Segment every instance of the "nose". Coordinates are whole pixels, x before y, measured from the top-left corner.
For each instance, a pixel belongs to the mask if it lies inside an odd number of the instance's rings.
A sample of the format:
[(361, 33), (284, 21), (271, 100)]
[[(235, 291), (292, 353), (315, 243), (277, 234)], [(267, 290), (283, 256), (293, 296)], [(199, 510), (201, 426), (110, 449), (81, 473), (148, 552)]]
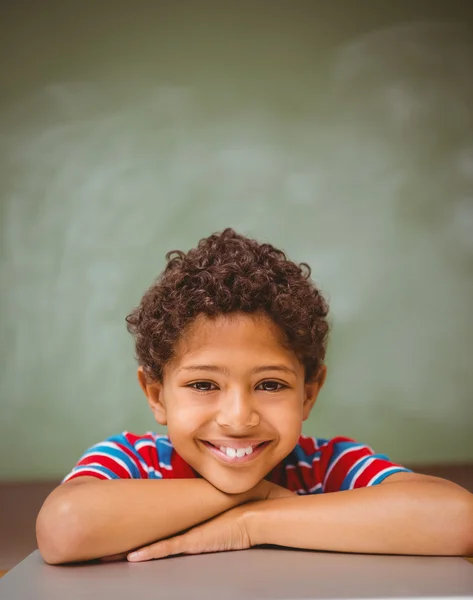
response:
[(245, 431), (258, 425), (260, 421), (259, 415), (249, 394), (244, 393), (240, 390), (234, 390), (222, 396), (216, 420), (218, 425), (234, 432)]

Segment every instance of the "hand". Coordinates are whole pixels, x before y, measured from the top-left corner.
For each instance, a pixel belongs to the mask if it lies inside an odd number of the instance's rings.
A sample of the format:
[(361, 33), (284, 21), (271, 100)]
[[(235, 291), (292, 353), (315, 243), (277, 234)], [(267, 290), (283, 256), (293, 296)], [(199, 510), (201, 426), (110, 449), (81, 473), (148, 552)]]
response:
[(246, 515), (248, 510), (248, 505), (241, 505), (217, 516), (210, 520), (189, 530), (185, 533), (152, 544), (128, 554), (127, 559), (131, 562), (140, 562), (180, 554), (196, 554), (226, 551), (244, 550), (251, 547), (251, 539), (248, 531)]
[(295, 494), (289, 490), (266, 480), (262, 480), (251, 490), (245, 494), (246, 503), (236, 507), (206, 522), (191, 529), (185, 533), (154, 543), (133, 552), (140, 553), (136, 558), (131, 557), (133, 553), (125, 552), (100, 558), (100, 562), (113, 562), (127, 559), (133, 562), (137, 562), (160, 558), (176, 554), (194, 554), (250, 548), (251, 544), (246, 523), (246, 516), (248, 508), (260, 501), (291, 497)]

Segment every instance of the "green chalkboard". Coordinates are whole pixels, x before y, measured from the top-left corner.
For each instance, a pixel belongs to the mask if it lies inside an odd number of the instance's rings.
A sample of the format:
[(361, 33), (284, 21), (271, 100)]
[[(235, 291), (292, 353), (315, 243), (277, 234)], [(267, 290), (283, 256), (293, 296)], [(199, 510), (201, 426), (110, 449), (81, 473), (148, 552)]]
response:
[(0, 339), (0, 479), (62, 477), (87, 446), (124, 429), (139, 433), (156, 427), (136, 382), (132, 343), (123, 319), (162, 268), (167, 250), (191, 248), (202, 237), (228, 226), (284, 248), (293, 259), (311, 263), (314, 278), (330, 299), (333, 323), (328, 382), (304, 431), (322, 436), (340, 434), (355, 437), (402, 462), (448, 462), (473, 460), (473, 276), (473, 46), (464, 3), (439, 9), (437, 4), (401, 2), (390, 8), (342, 10), (316, 2), (234, 3), (147, 3), (16, 3), (2, 9), (0, 62), (4, 80), (0, 108), (1, 144), (0, 181)]

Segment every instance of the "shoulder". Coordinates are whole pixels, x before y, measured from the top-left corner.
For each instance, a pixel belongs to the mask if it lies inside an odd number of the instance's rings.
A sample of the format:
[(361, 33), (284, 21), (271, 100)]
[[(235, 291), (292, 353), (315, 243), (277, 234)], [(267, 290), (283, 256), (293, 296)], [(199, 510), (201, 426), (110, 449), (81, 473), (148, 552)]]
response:
[(173, 448), (167, 435), (161, 435), (150, 432), (140, 435), (128, 431), (124, 431), (95, 444), (87, 449), (71, 472), (66, 477), (62, 482), (81, 476), (94, 476), (102, 479), (129, 478), (163, 478), (162, 468), (172, 470), (171, 460)]
[(324, 479), (333, 469), (337, 464), (337, 469), (342, 468), (351, 468), (352, 466), (368, 459), (389, 460), (384, 454), (378, 454), (368, 445), (347, 437), (342, 436), (338, 436), (331, 438), (321, 438), (302, 435), (299, 439), (298, 443), (291, 455), (299, 461), (304, 461), (312, 464), (316, 463), (324, 473)]
[(146, 471), (148, 478), (193, 478), (197, 475), (190, 466), (182, 458), (176, 451), (171, 440), (168, 435), (150, 432), (140, 435), (125, 431), (117, 436), (108, 439), (112, 442), (122, 446), (127, 451), (133, 452)]
[(284, 465), (290, 487), (312, 493), (338, 491), (352, 489), (356, 487), (365, 487), (380, 483), (395, 473), (410, 471), (400, 465), (391, 462), (386, 455), (377, 453), (369, 446), (347, 437), (339, 436), (331, 438), (321, 438), (302, 435), (299, 439), (297, 445), (284, 461)]

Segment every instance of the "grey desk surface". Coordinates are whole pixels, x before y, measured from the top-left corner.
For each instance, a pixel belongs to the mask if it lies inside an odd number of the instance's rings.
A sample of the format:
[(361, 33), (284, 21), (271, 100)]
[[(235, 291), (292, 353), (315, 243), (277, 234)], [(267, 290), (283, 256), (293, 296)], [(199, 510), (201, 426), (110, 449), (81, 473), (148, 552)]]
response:
[(85, 564), (61, 567), (45, 565), (38, 551), (31, 554), (0, 581), (0, 599), (76, 600), (84, 598), (94, 599), (135, 600), (145, 598), (225, 600), (260, 599), (273, 600), (335, 598), (443, 598), (460, 597), (473, 599), (473, 565), (460, 558), (357, 555), (256, 548), (248, 551), (192, 556), (184, 556), (137, 564), (123, 562), (104, 564)]

